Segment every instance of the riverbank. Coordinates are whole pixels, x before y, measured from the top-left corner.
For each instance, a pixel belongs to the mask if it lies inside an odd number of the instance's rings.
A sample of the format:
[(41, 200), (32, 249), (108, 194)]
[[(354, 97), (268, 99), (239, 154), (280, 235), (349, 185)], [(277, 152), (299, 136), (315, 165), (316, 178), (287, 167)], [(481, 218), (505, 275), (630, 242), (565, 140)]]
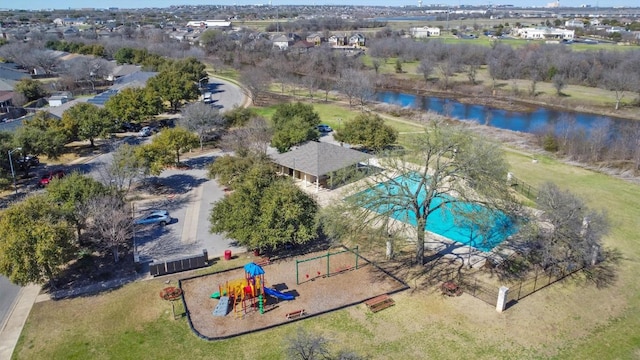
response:
[(640, 121), (640, 107), (628, 104), (629, 100), (639, 96), (629, 92), (623, 99), (620, 109), (616, 110), (614, 103), (603, 106), (598, 106), (587, 100), (571, 94), (588, 93), (589, 97), (605, 97), (609, 99), (615, 99), (614, 92), (596, 88), (591, 88), (580, 86), (568, 86), (559, 96), (553, 89), (553, 93), (548, 93), (550, 84), (539, 83), (535, 96), (530, 96), (526, 90), (530, 82), (526, 80), (519, 80), (516, 84), (520, 90), (516, 91), (512, 89), (513, 83), (504, 81), (497, 83), (494, 89), (484, 85), (485, 81), (479, 81), (475, 86), (465, 82), (452, 82), (450, 89), (440, 89), (434, 84), (427, 86), (423, 80), (401, 76), (387, 74), (384, 80), (380, 82), (380, 90), (398, 92), (421, 96), (428, 96), (453, 99), (461, 103), (480, 105), (510, 111), (531, 112), (543, 108), (572, 112), (578, 112), (623, 119)]

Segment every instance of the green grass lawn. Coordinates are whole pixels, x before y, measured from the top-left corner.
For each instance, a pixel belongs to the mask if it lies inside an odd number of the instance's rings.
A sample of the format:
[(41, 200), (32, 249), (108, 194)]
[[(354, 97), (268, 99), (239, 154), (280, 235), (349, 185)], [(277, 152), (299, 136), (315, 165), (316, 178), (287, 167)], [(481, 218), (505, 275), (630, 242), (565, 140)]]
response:
[[(185, 319), (172, 320), (170, 303), (160, 300), (158, 293), (165, 286), (164, 279), (139, 282), (99, 295), (66, 300), (41, 302), (34, 305), (14, 355), (14, 359), (168, 359), (172, 358), (279, 359), (284, 357), (285, 338), (302, 328), (330, 339), (334, 351), (345, 348), (371, 359), (422, 359), (426, 358), (459, 359), (472, 355), (477, 359), (534, 359), (551, 357), (562, 359), (618, 359), (637, 358), (640, 347), (640, 283), (636, 280), (640, 269), (640, 248), (636, 240), (640, 229), (640, 187), (602, 174), (563, 164), (551, 158), (537, 157), (540, 162), (533, 164), (530, 157), (519, 152), (506, 152), (511, 170), (518, 177), (533, 185), (550, 180), (584, 197), (591, 208), (606, 210), (613, 226), (605, 244), (623, 251), (624, 259), (619, 268), (617, 282), (609, 288), (599, 289), (576, 280), (567, 280), (521, 300), (519, 304), (501, 314), (482, 302), (467, 295), (457, 298), (444, 298), (432, 289), (419, 287), (393, 296), (398, 305), (373, 315), (360, 305), (268, 330), (228, 340), (209, 342), (200, 339), (191, 332)], [(201, 272), (213, 271), (240, 264), (244, 261), (242, 256), (229, 263), (221, 262)], [(338, 115), (324, 108), (318, 111), (326, 115)], [(171, 276), (174, 284), (179, 275)]]

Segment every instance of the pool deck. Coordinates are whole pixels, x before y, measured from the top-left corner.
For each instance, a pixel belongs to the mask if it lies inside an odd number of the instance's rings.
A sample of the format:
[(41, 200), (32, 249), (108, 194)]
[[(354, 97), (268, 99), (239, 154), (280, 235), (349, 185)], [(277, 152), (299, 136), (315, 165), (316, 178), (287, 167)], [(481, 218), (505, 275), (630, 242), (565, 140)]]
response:
[[(459, 243), (440, 235), (425, 230), (425, 248), (434, 253), (433, 257), (444, 257), (451, 260), (460, 261), (464, 266), (476, 268), (483, 266), (487, 259), (491, 259), (494, 264), (500, 262), (514, 251), (507, 250), (501, 250), (499, 254), (496, 250), (488, 252), (484, 252), (466, 245)], [(313, 197), (322, 208), (340, 202), (345, 198), (369, 186), (366, 178), (333, 190), (324, 188), (316, 189), (315, 184), (306, 182), (302, 180), (295, 181), (301, 188), (304, 191)], [(411, 242), (417, 237), (415, 227), (392, 218), (389, 223), (389, 231), (398, 237), (407, 239)]]

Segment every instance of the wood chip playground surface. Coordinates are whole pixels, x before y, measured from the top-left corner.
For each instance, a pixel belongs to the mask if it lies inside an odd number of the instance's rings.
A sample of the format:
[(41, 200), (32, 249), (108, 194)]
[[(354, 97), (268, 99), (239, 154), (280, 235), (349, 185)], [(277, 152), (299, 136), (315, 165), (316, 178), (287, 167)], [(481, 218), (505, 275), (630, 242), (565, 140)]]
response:
[[(212, 340), (227, 338), (292, 322), (350, 306), (360, 304), (379, 295), (397, 292), (409, 288), (405, 284), (389, 275), (362, 257), (358, 257), (357, 270), (354, 252), (341, 249), (332, 251), (327, 265), (327, 252), (317, 252), (294, 258), (283, 259), (263, 266), (266, 287), (294, 296), (294, 300), (282, 300), (267, 295), (263, 315), (254, 307), (249, 307), (245, 313), (240, 307), (235, 311), (232, 301), (226, 316), (214, 316), (213, 311), (220, 300), (212, 298), (212, 294), (219, 291), (219, 286), (236, 279), (244, 278), (245, 272), (242, 268), (180, 280), (180, 286), (183, 290), (188, 319), (197, 335), (205, 339)], [(304, 309), (304, 315), (299, 317), (286, 315), (293, 314)], [(296, 262), (298, 262), (298, 279), (296, 279)], [(363, 304), (363, 311), (369, 311)], [(310, 261), (300, 262), (307, 259), (315, 259)]]

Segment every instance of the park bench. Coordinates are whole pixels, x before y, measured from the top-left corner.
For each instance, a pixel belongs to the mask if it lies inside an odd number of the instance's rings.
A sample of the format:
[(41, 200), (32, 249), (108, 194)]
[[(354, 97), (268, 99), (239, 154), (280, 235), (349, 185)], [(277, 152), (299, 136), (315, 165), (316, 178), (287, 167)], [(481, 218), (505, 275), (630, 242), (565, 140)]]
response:
[(365, 303), (368, 308), (374, 313), (382, 310), (388, 307), (395, 305), (395, 301), (387, 295), (384, 294), (366, 301)]
[(304, 316), (306, 314), (304, 309), (300, 309), (286, 314), (286, 318), (291, 320), (294, 319)]

